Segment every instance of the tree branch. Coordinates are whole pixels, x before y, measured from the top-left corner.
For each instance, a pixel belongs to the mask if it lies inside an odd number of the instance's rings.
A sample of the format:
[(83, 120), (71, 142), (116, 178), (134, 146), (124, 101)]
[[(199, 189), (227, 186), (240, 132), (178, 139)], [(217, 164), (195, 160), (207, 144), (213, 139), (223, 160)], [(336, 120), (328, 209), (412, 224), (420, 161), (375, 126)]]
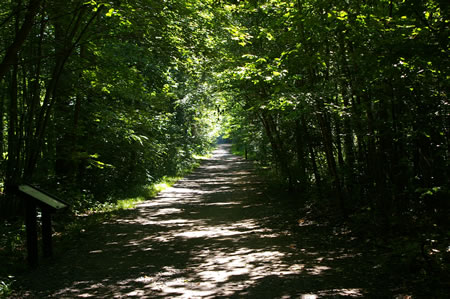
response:
[(16, 55), (28, 36), (33, 26), (34, 20), (41, 3), (41, 0), (31, 0), (28, 10), (25, 16), (25, 19), (13, 42), (8, 48), (2, 61), (0, 65), (0, 82), (8, 71), (10, 67), (14, 60), (15, 55)]

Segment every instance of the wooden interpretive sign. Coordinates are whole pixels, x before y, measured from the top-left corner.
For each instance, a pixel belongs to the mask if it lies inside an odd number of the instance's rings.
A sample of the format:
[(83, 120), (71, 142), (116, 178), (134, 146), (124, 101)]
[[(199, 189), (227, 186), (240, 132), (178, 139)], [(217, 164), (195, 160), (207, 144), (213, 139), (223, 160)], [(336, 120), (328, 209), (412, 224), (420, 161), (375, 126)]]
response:
[(48, 257), (52, 256), (52, 239), (51, 214), (53, 211), (62, 209), (68, 207), (68, 204), (44, 191), (34, 186), (25, 184), (18, 186), (18, 193), (25, 199), (26, 207), (26, 220), (25, 218), (27, 240), (28, 262), (31, 267), (37, 266), (38, 256), (37, 218), (37, 207), (40, 207), (42, 214), (41, 220), (42, 222), (42, 230), (43, 252), (44, 257)]
[(30, 185), (21, 185), (17, 188), (22, 192), (47, 205), (52, 208), (57, 209), (61, 209), (67, 207), (68, 205), (62, 201), (35, 187)]

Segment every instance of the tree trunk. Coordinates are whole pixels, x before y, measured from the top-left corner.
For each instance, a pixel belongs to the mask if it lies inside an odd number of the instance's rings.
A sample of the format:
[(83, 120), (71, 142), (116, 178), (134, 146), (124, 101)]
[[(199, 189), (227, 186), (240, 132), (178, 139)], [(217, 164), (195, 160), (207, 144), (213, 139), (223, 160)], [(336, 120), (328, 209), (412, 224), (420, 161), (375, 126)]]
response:
[(41, 60), (42, 55), (42, 44), (44, 36), (44, 31), (46, 26), (46, 22), (44, 22), (44, 15), (41, 21), (41, 26), (39, 30), (39, 37), (35, 51), (33, 54), (35, 57), (39, 57), (36, 63), (33, 76), (34, 76), (34, 80), (31, 84), (30, 89), (29, 103), (27, 105), (27, 113), (28, 117), (26, 121), (25, 128), (25, 165), (28, 160), (32, 154), (33, 150), (33, 137), (35, 132), (36, 124), (35, 120), (41, 98), (41, 88), (39, 83), (41, 79), (42, 58)]
[(297, 164), (300, 187), (304, 191), (308, 185), (307, 180), (306, 166), (305, 151), (305, 134), (304, 134), (306, 127), (305, 123), (301, 123), (298, 117), (295, 122), (296, 149), (297, 157)]
[[(58, 130), (60, 136), (56, 140), (56, 152), (55, 173), (58, 179), (62, 180), (66, 183), (71, 180), (71, 177), (75, 170), (72, 166), (72, 159), (71, 155), (72, 147), (71, 140), (72, 142), (73, 123), (70, 118), (73, 116), (70, 105), (70, 98), (73, 94), (72, 82), (73, 74), (63, 67), (59, 75), (58, 83), (55, 87), (53, 95), (54, 109), (54, 122), (63, 130)], [(67, 51), (66, 31), (64, 23), (68, 23), (63, 18), (59, 18), (54, 24), (55, 32), (55, 52), (62, 56), (60, 57), (56, 57), (57, 60), (64, 59), (63, 56)]]
[(20, 49), (26, 40), (34, 24), (34, 19), (38, 12), (42, 0), (31, 0), (23, 23), (21, 27), (16, 32), (14, 40), (11, 45), (7, 49), (5, 55), (2, 62), (0, 64), (0, 83), (4, 77), (7, 73), (11, 65), (17, 64), (17, 55)]
[(372, 202), (373, 210), (376, 214), (375, 216), (379, 218), (383, 226), (387, 226), (388, 221), (386, 211), (386, 195), (387, 197), (386, 188), (386, 181), (385, 174), (383, 171), (385, 161), (384, 161), (380, 152), (382, 149), (377, 149), (376, 140), (377, 135), (376, 130), (377, 127), (374, 120), (372, 104), (373, 105), (369, 97), (365, 96), (364, 98), (367, 114), (368, 142), (368, 149), (367, 162), (370, 181), (370, 192), (372, 195)]
[[(17, 184), (19, 183), (20, 175), (20, 169), (18, 169), (19, 155), (20, 151), (19, 147), (18, 130), (18, 59), (18, 55), (15, 51), (10, 59), (13, 67), (11, 74), (9, 89), (9, 98), (8, 113), (9, 117), (8, 122), (8, 157), (6, 169), (5, 184), (6, 193)], [(18, 30), (19, 21), (17, 16), (16, 23), (16, 30)]]
[[(85, 7), (81, 7), (77, 14), (73, 18), (68, 29), (67, 34), (64, 39), (64, 44), (61, 52), (56, 53), (56, 63), (53, 70), (51, 78), (48, 83), (43, 101), (36, 123), (36, 128), (31, 145), (30, 155), (27, 159), (25, 166), (25, 177), (31, 179), (40, 153), (45, 139), (45, 132), (51, 116), (55, 103), (56, 99), (55, 95), (66, 63), (73, 51), (75, 46), (79, 43), (82, 37), (86, 32), (93, 20), (99, 15), (102, 10), (103, 6), (97, 9), (81, 30), (82, 18), (86, 11)], [(61, 12), (57, 11), (57, 16)], [(58, 45), (56, 48), (61, 49)]]
[(284, 149), (283, 143), (278, 132), (272, 116), (268, 113), (263, 112), (260, 116), (268, 138), (271, 145), (272, 150), (276, 160), (277, 164), (279, 164), (282, 174), (288, 181), (288, 187), (291, 192), (293, 187), (292, 182), (292, 177), (290, 169)]
[[(353, 181), (354, 172), (355, 156), (354, 149), (353, 132), (351, 124), (351, 120), (349, 116), (344, 116), (343, 123), (343, 127), (344, 149), (345, 156), (346, 172), (347, 180), (351, 182)], [(346, 110), (348, 111), (350, 110), (348, 98), (344, 96), (344, 105)]]
[(336, 134), (335, 140), (337, 149), (338, 158), (338, 162), (339, 168), (340, 170), (344, 169), (345, 165), (344, 166), (344, 161), (342, 148), (341, 135), (342, 134), (341, 130), (341, 126), (339, 117), (336, 114), (334, 118), (334, 119)]
[[(3, 153), (5, 148), (4, 147), (4, 124), (5, 104), (5, 100), (4, 102), (6, 92), (4, 88), (0, 88), (0, 154), (1, 152), (0, 161), (0, 165), (4, 164), (3, 163)], [(0, 177), (4, 179), (3, 171), (3, 167), (0, 167)]]
[(331, 129), (330, 125), (326, 118), (325, 113), (323, 106), (323, 104), (320, 99), (317, 103), (318, 107), (319, 113), (317, 114), (322, 134), (322, 139), (326, 156), (328, 168), (332, 182), (332, 186), (338, 200), (339, 206), (341, 210), (342, 215), (345, 217), (347, 214), (343, 196), (342, 191), (340, 178), (337, 169), (336, 163), (333, 152), (333, 145)]
[(315, 177), (316, 185), (320, 195), (322, 192), (322, 180), (317, 166), (316, 157), (313, 146), (312, 145), (310, 141), (308, 144), (311, 160), (313, 171)]

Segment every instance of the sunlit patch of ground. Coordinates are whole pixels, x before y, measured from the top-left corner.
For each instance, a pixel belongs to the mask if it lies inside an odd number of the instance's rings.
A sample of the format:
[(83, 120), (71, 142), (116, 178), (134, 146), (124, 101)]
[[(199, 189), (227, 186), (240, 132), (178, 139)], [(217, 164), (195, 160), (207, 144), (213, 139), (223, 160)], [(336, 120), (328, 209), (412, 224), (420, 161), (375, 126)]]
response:
[(354, 252), (329, 242), (335, 235), (332, 230), (327, 231), (311, 222), (288, 220), (296, 230), (287, 229), (285, 222), (277, 223), (274, 217), (290, 211), (278, 201), (271, 201), (263, 194), (265, 186), (254, 174), (250, 164), (230, 154), (228, 146), (222, 146), (192, 174), (160, 194), (156, 199), (143, 203), (114, 221), (107, 222), (82, 236), (70, 250), (56, 253), (58, 259), (53, 263), (46, 264), (24, 278), (22, 296), (69, 298), (77, 297), (86, 298), (214, 298), (218, 297), (255, 298), (300, 298), (311, 299), (336, 296), (361, 297), (373, 290), (367, 280), (363, 279), (365, 269), (357, 269), (364, 259), (360, 252)]

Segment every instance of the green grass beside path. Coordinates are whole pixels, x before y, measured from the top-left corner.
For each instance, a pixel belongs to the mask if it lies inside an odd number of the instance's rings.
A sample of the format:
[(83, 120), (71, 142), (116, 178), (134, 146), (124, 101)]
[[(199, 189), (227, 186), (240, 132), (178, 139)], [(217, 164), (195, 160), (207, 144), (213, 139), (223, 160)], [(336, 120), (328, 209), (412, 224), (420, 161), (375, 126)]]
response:
[[(69, 217), (65, 216), (55, 217), (53, 222), (54, 234), (55, 251), (58, 252), (63, 248), (70, 247), (72, 243), (81, 237), (85, 232), (90, 231), (95, 227), (107, 220), (111, 220), (120, 215), (121, 211), (135, 208), (139, 203), (154, 198), (162, 191), (170, 187), (198, 167), (203, 159), (207, 158), (207, 156), (194, 156), (194, 162), (174, 176), (165, 176), (158, 180), (141, 188), (139, 192), (127, 198), (121, 199), (115, 201), (102, 203), (96, 203), (84, 208), (73, 210)], [(15, 276), (20, 273), (27, 270), (26, 258), (25, 227), (23, 223), (5, 223), (0, 224), (0, 299), (8, 298), (14, 288)]]

